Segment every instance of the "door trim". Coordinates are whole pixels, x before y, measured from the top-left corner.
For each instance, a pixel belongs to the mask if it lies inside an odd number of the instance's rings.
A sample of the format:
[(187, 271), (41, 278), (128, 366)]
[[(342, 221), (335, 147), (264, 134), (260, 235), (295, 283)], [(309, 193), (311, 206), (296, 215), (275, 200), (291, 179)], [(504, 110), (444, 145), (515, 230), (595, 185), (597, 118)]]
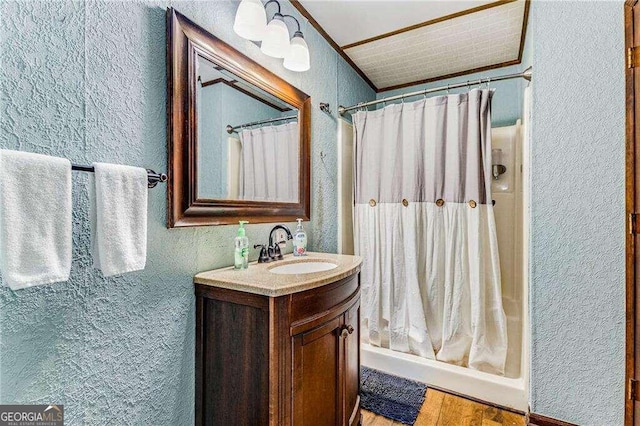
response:
[(626, 309), (625, 388), (625, 426), (634, 426), (634, 401), (630, 398), (631, 392), (630, 384), (635, 375), (636, 317), (636, 238), (632, 215), (638, 211), (636, 203), (637, 180), (636, 175), (636, 153), (638, 149), (635, 131), (635, 92), (634, 69), (627, 66), (627, 53), (634, 43), (634, 18), (633, 8), (639, 0), (626, 0), (624, 6), (625, 46), (626, 113), (626, 214), (628, 219), (626, 226)]

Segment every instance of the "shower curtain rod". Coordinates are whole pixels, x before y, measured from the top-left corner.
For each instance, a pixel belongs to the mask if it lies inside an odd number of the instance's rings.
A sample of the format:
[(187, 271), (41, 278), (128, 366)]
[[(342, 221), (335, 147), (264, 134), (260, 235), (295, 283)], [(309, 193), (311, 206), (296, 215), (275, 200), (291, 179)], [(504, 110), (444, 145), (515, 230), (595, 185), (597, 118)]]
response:
[(511, 74), (488, 78), (482, 78), (475, 80), (438, 87), (404, 94), (397, 95), (381, 99), (362, 103), (347, 107), (339, 106), (338, 111), (340, 115), (344, 115), (345, 113), (355, 109), (363, 108), (380, 103), (392, 101), (420, 95), (424, 95), (435, 92), (452, 89), (477, 85), (484, 83), (488, 84), (492, 82), (519, 78), (523, 78), (531, 82), (532, 74), (532, 67), (529, 67), (520, 73)]
[(244, 127), (248, 127), (260, 124), (264, 124), (274, 122), (297, 118), (297, 115), (293, 115), (295, 116), (282, 117), (271, 119), (261, 120), (240, 125), (235, 126), (227, 125), (226, 128), (227, 133), (230, 134), (234, 133), (237, 129)]

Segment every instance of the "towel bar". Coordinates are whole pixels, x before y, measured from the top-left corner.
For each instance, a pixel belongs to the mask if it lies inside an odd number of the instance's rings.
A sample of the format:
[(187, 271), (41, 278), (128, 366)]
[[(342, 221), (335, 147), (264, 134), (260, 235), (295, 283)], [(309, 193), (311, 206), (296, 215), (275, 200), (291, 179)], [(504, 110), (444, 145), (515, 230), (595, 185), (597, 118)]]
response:
[[(158, 182), (166, 182), (168, 179), (167, 175), (163, 173), (157, 173), (150, 169), (146, 169), (148, 177), (148, 188), (154, 188)], [(95, 170), (93, 166), (84, 165), (72, 164), (72, 170), (88, 172), (94, 172)]]

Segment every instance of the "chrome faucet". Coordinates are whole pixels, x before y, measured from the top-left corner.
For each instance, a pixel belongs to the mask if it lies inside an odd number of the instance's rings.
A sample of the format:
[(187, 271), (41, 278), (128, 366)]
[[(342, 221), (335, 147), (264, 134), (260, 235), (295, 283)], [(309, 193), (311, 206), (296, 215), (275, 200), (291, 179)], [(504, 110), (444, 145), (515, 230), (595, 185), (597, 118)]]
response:
[(284, 225), (280, 224), (273, 227), (269, 235), (269, 242), (267, 247), (263, 244), (258, 244), (254, 245), (254, 248), (262, 247), (261, 248), (260, 254), (258, 259), (258, 263), (267, 263), (272, 261), (281, 260), (283, 257), (279, 244), (287, 242), (285, 240), (281, 241), (274, 242), (274, 233), (279, 229), (285, 231), (287, 236), (287, 240), (292, 240), (293, 238), (292, 234), (289, 228)]

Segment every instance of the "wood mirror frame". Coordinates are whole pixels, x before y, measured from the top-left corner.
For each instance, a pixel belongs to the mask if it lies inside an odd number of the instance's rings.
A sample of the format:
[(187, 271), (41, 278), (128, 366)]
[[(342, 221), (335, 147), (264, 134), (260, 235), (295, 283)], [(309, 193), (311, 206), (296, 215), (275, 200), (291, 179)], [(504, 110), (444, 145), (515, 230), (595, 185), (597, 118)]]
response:
[[(167, 194), (168, 207), (167, 224), (168, 228), (194, 226), (235, 224), (240, 220), (247, 220), (251, 223), (291, 222), (298, 218), (310, 220), (310, 96), (306, 94), (236, 50), (170, 7), (167, 11), (167, 108), (168, 166), (169, 182)], [(298, 109), (299, 135), (299, 194), (297, 203), (271, 202), (244, 200), (197, 199), (197, 159), (198, 147), (196, 101), (195, 97), (197, 80), (195, 68), (198, 55), (222, 66), (239, 77)]]

